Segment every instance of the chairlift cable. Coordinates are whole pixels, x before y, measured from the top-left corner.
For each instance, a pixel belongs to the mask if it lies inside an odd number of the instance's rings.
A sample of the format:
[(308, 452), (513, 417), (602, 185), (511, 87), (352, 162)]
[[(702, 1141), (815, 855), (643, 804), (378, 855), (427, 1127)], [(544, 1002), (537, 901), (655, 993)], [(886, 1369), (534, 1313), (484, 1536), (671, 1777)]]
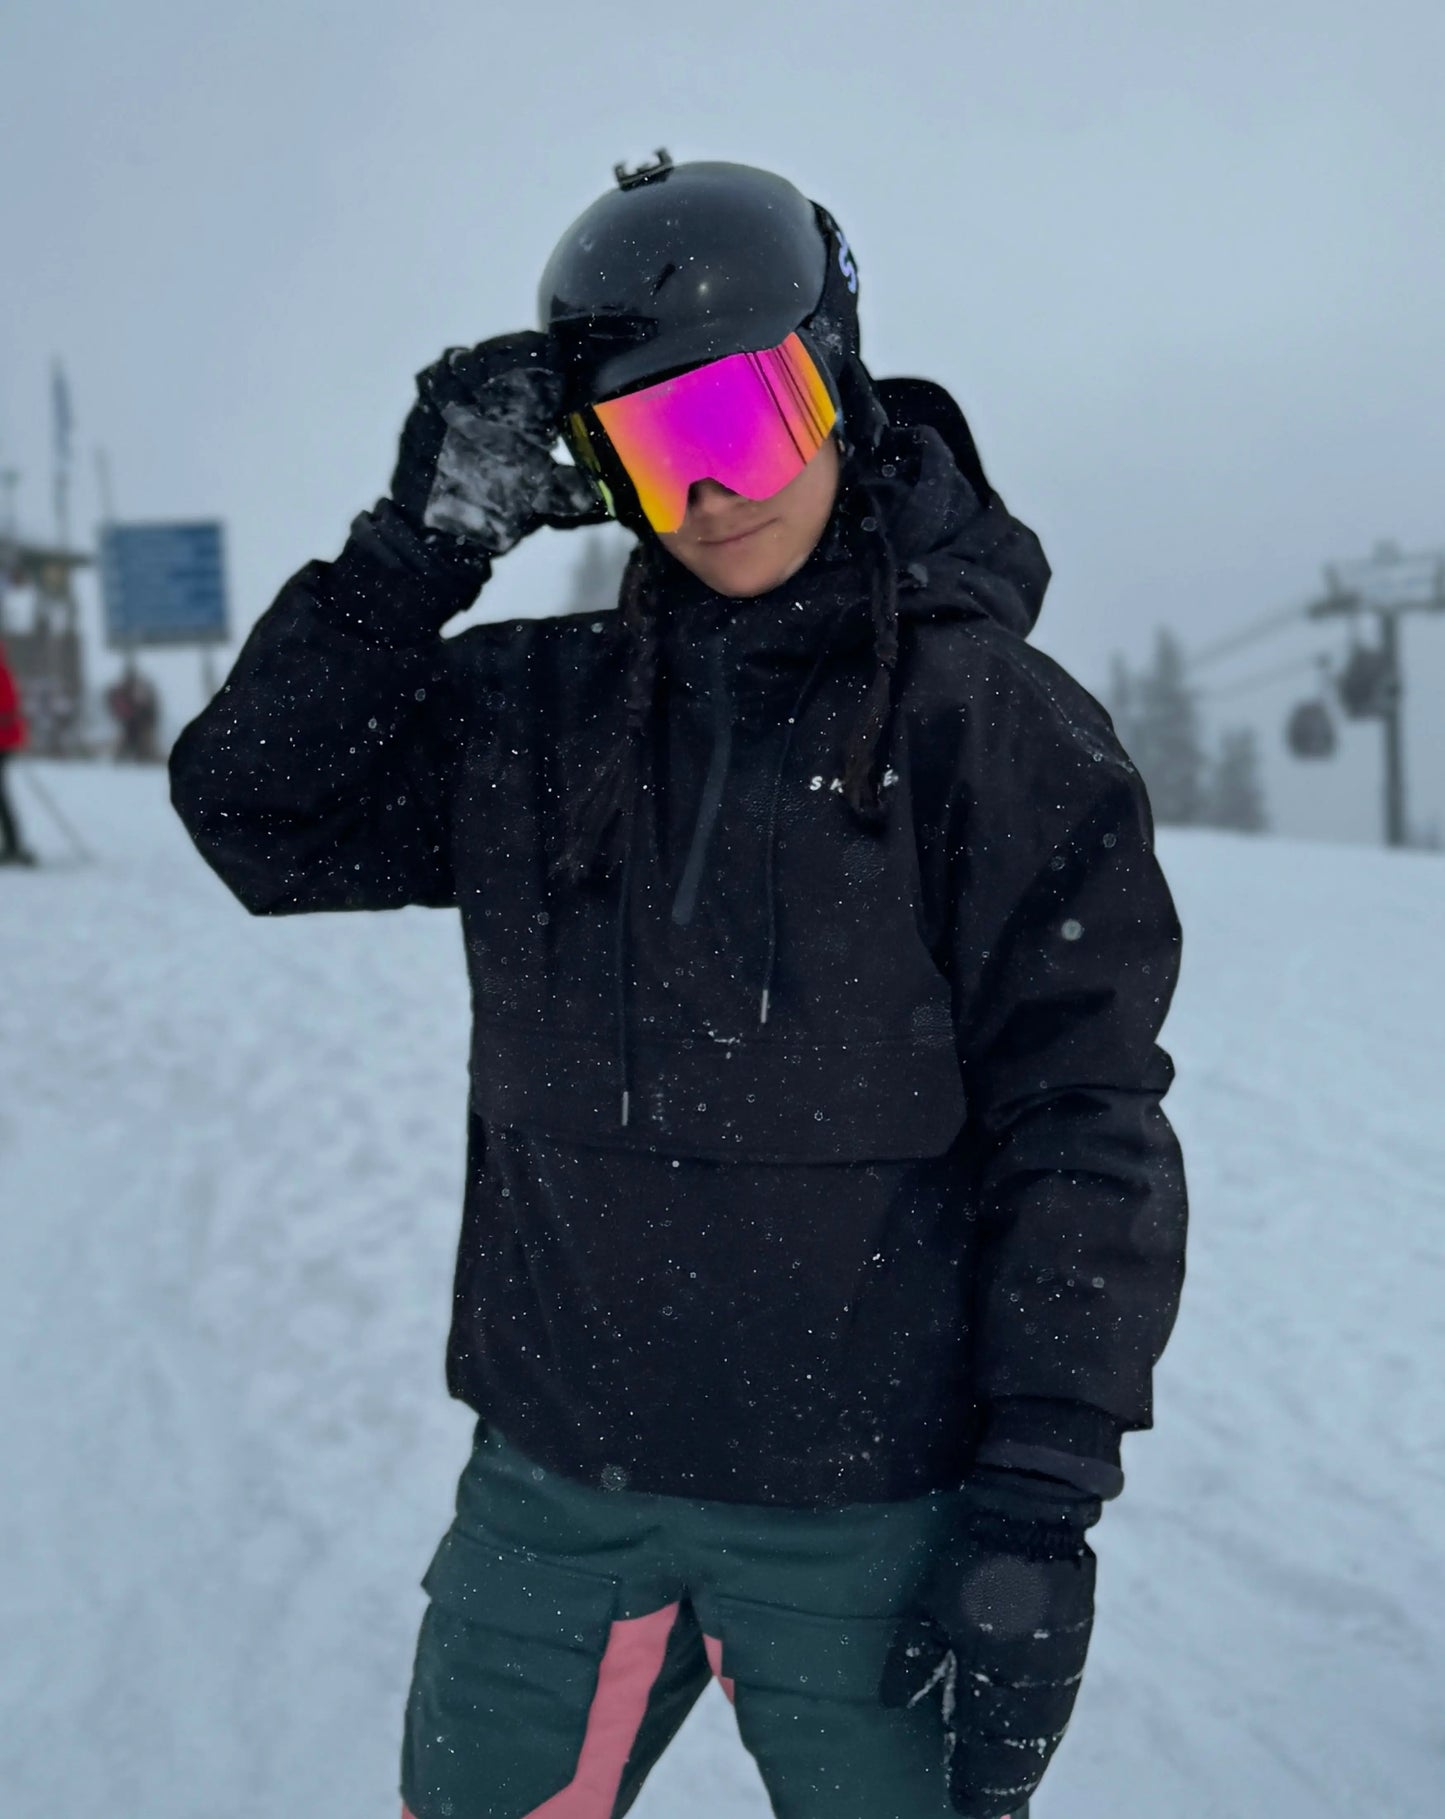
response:
[(1302, 660), (1296, 659), (1223, 687), (1198, 691), (1198, 698), (1205, 702), (1225, 701), (1240, 695), (1262, 689), (1277, 682), (1317, 668), (1321, 660), (1317, 655)]
[(1186, 667), (1192, 671), (1231, 654), (1236, 650), (1270, 635), (1289, 624), (1307, 619), (1309, 615), (1309, 607), (1302, 605), (1296, 605), (1275, 612), (1234, 633), (1192, 654), (1186, 654)]

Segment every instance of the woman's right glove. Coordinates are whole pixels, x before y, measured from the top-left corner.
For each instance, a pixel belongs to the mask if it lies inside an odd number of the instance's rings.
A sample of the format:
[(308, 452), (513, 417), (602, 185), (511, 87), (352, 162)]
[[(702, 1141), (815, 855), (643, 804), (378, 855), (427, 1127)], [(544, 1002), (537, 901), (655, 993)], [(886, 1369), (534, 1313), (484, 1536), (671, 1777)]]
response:
[(1095, 1557), (1083, 1535), (1100, 1513), (1100, 1501), (1040, 1477), (1005, 1471), (980, 1471), (964, 1486), (965, 1512), (959, 1531), (941, 1554), (914, 1610), (902, 1620), (885, 1667), (880, 1697), (886, 1706), (905, 1707), (937, 1698), (952, 1806), (967, 1819), (998, 1819), (1020, 1813), (1041, 1779), (1069, 1721), (1085, 1664), (1093, 1620)]
[(542, 525), (564, 528), (604, 522), (608, 513), (587, 475), (552, 458), (560, 427), (563, 380), (552, 342), (540, 332), (526, 331), (492, 339), (470, 349), (453, 348), (417, 376), (418, 399), (404, 425), (390, 498), (415, 533), (455, 535), (479, 555), (501, 555)]

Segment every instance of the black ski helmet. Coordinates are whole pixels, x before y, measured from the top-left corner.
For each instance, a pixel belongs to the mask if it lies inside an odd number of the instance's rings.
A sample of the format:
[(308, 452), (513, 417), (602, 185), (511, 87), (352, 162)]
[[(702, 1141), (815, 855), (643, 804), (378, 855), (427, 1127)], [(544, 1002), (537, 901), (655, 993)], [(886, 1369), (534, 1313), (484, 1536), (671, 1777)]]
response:
[[(616, 186), (584, 211), (557, 243), (540, 280), (539, 324), (556, 342), (567, 372), (569, 409), (592, 403), (706, 361), (776, 346), (794, 331), (802, 331), (837, 389), (849, 422), (849, 439), (875, 441), (882, 415), (859, 359), (858, 270), (847, 241), (829, 213), (775, 173), (736, 163), (699, 161), (676, 165), (662, 149), (654, 162), (632, 171), (616, 166)], [(862, 378), (869, 405), (861, 410), (853, 396)]]

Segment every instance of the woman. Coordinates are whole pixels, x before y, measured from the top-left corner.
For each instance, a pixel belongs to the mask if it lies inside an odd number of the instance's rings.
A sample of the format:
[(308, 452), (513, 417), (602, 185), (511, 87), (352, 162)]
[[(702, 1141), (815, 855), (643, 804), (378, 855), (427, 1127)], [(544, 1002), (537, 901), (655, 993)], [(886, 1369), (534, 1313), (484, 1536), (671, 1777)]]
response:
[[(388, 498), (357, 520), (339, 558), (302, 569), (255, 629), (225, 689), (179, 740), (173, 798), (202, 852), (255, 914), (423, 904), (461, 908), (474, 1003), (469, 1169), (448, 1360), (450, 1388), (481, 1417), (454, 1522), (433, 1562), (406, 1723), (402, 1796), (416, 1819), (601, 1819), (623, 1811), (712, 1672), (720, 1678), (779, 1813), (828, 1819), (1019, 1814), (1064, 1731), (1085, 1659), (1095, 1563), (1084, 1534), (1121, 1483), (1120, 1433), (1150, 1425), (1150, 1378), (1177, 1308), (1186, 1209), (1177, 1147), (1159, 1106), (1171, 1069), (1155, 1042), (1177, 971), (1178, 926), (1155, 860), (1146, 796), (1099, 706), (1026, 643), (1049, 573), (1037, 543), (990, 488), (957, 405), (926, 381), (873, 382), (859, 356), (856, 262), (831, 217), (769, 172), (660, 158), (589, 208), (558, 245), (541, 283), (541, 329), (453, 351), (422, 375)], [(607, 508), (638, 536), (617, 614), (481, 625), (443, 640), (503, 554), (538, 526), (595, 522)], [(552, 459), (561, 429), (577, 465)]]

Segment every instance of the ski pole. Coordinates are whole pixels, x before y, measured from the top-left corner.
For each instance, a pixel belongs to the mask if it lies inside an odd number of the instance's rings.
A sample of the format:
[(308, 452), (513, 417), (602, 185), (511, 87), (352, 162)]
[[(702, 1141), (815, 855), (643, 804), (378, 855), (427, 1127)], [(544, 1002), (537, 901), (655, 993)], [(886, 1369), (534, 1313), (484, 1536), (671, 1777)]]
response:
[(57, 825), (61, 829), (79, 858), (87, 862), (93, 862), (95, 856), (62, 810), (52, 794), (28, 762), (20, 766), (32, 789)]

